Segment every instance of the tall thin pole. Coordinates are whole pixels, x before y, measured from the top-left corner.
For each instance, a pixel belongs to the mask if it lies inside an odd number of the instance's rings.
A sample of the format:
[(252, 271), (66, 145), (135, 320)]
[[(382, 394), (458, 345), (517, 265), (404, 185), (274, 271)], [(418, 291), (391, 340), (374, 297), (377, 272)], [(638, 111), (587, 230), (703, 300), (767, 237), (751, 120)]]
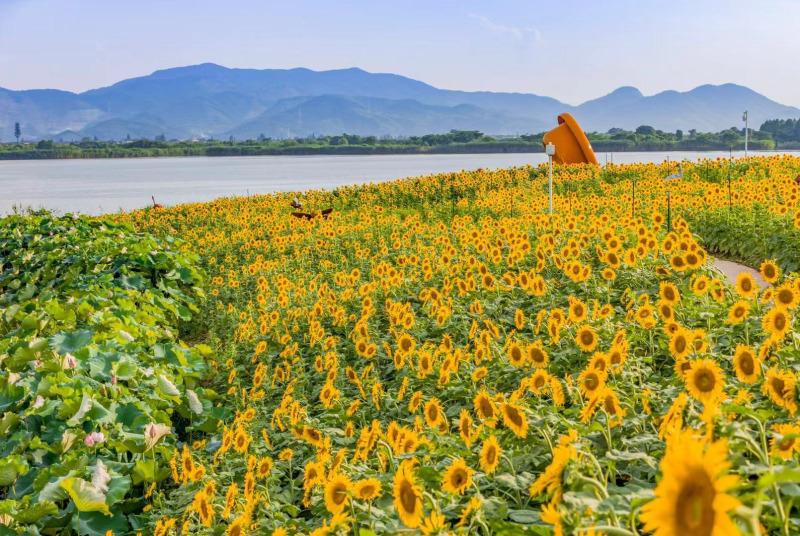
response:
[(748, 121), (748, 113), (746, 110), (743, 115), (743, 119), (745, 123), (745, 158), (747, 158), (748, 154)]
[(549, 161), (549, 212), (552, 216), (553, 212), (553, 159), (551, 155), (548, 155)]
[(667, 193), (667, 223), (668, 233), (671, 232), (671, 192), (668, 188)]
[(729, 213), (732, 209), (732, 196), (731, 181), (732, 159), (732, 147), (731, 149), (731, 155), (729, 159), (728, 174), (728, 179), (729, 209)]

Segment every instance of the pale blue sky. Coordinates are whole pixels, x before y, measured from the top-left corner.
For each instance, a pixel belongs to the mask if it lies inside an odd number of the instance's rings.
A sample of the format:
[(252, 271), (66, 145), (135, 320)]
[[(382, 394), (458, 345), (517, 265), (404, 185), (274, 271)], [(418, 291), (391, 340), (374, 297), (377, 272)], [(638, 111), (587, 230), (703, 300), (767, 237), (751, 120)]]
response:
[(0, 86), (15, 89), (50, 87), (82, 91), (162, 68), (210, 61), (232, 67), (283, 68), (302, 66), (318, 70), (356, 66), (375, 72), (395, 72), (444, 88), (528, 92), (552, 96), (573, 104), (605, 94), (622, 85), (634, 85), (648, 95), (666, 89), (688, 90), (700, 84), (733, 82), (746, 85), (782, 103), (800, 106), (800, 0), (619, 0), (597, 1), (555, 0), (404, 0), (400, 1), (136, 0), (0, 0)]

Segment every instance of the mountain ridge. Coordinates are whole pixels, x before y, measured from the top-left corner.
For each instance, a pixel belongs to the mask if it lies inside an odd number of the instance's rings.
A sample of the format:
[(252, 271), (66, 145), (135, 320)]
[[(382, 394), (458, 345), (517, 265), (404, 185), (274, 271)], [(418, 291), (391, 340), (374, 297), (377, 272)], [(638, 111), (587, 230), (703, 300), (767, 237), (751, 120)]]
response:
[(741, 113), (747, 108), (753, 128), (768, 119), (800, 118), (800, 109), (780, 104), (746, 87), (732, 83), (718, 85), (704, 84), (687, 91), (666, 90), (645, 97), (636, 87), (622, 86), (607, 94), (572, 106), (552, 97), (520, 92), (468, 91), (441, 89), (424, 82), (393, 73), (372, 73), (357, 67), (318, 71), (302, 67), (287, 69), (230, 68), (212, 63), (201, 64), (169, 68), (78, 93), (55, 89), (12, 90), (0, 88), (0, 141), (13, 141), (13, 123), (20, 121), (26, 139), (58, 139), (59, 134), (104, 139), (120, 139), (161, 135), (181, 139), (220, 137), (292, 137), (347, 133), (383, 136), (403, 136), (442, 132), (454, 129), (479, 130), (492, 134), (536, 133), (553, 127), (557, 113), (572, 112), (587, 131), (605, 131), (613, 127), (632, 129), (644, 124), (666, 131), (695, 129), (699, 131), (720, 131), (732, 126), (741, 127)]

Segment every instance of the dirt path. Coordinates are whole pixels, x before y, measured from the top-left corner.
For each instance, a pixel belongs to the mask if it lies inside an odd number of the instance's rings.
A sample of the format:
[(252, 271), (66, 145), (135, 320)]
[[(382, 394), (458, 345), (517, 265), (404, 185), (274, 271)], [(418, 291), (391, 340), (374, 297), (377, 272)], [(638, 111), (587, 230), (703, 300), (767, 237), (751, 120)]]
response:
[(763, 279), (758, 271), (754, 269), (731, 261), (720, 259), (713, 259), (713, 267), (723, 273), (731, 284), (735, 283), (737, 275), (742, 272), (749, 272), (754, 278), (761, 289), (768, 285)]

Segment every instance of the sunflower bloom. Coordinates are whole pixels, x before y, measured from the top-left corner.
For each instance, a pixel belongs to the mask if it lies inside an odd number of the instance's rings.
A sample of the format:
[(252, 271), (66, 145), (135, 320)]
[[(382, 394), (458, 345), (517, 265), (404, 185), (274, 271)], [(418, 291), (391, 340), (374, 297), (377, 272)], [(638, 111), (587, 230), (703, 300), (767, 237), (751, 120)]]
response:
[(710, 359), (698, 359), (690, 362), (689, 369), (684, 377), (688, 392), (697, 400), (707, 405), (715, 403), (722, 397), (724, 388), (724, 377), (721, 369), (717, 363)]
[(745, 345), (739, 344), (735, 350), (733, 358), (734, 370), (738, 380), (748, 384), (752, 384), (756, 382), (761, 373), (761, 362), (753, 348)]
[(368, 479), (360, 480), (354, 483), (353, 488), (353, 492), (354, 496), (363, 501), (373, 501), (381, 495), (381, 482), (375, 478), (370, 478)]
[(473, 470), (467, 466), (463, 458), (456, 458), (445, 471), (442, 482), (442, 489), (446, 492), (454, 494), (463, 494), (464, 491), (471, 486), (472, 480)]
[(800, 425), (792, 423), (774, 425), (772, 429), (776, 435), (771, 439), (770, 446), (770, 452), (774, 455), (784, 460), (791, 460), (794, 454), (800, 450)]
[(528, 428), (528, 422), (522, 407), (518, 405), (510, 403), (503, 403), (501, 408), (503, 417), (503, 421), (506, 426), (513, 431), (516, 436), (520, 438), (524, 438), (527, 436)]
[(742, 272), (737, 275), (735, 283), (735, 287), (738, 294), (744, 298), (751, 298), (758, 293), (758, 286), (755, 280), (751, 274), (747, 272)]
[(776, 282), (780, 277), (781, 273), (780, 269), (774, 260), (766, 260), (759, 266), (759, 271), (761, 275), (766, 282), (771, 284)]
[(325, 505), (329, 512), (333, 514), (340, 514), (346, 507), (350, 497), (350, 491), (352, 487), (352, 483), (349, 478), (341, 474), (337, 474), (330, 477), (325, 486)]
[(487, 474), (491, 474), (495, 472), (498, 466), (502, 452), (501, 447), (495, 435), (491, 435), (483, 443), (480, 453), (480, 468)]
[(731, 464), (727, 459), (727, 445), (725, 441), (719, 441), (708, 444), (704, 441), (696, 438), (689, 432), (684, 431), (675, 434), (668, 438), (666, 451), (660, 465), (662, 477), (655, 490), (655, 499), (644, 506), (641, 517), (645, 530), (653, 532), (657, 536), (726, 536), (740, 533), (728, 514), (739, 506), (739, 500), (726, 492), (737, 484), (738, 476), (727, 474)]
[(395, 474), (393, 489), (394, 505), (403, 524), (412, 529), (420, 526), (423, 516), (422, 491), (416, 481), (413, 470), (417, 460), (412, 459), (402, 461)]
[(598, 338), (593, 329), (589, 326), (584, 325), (579, 328), (575, 336), (575, 341), (578, 347), (584, 352), (593, 352), (597, 346), (598, 342)]

